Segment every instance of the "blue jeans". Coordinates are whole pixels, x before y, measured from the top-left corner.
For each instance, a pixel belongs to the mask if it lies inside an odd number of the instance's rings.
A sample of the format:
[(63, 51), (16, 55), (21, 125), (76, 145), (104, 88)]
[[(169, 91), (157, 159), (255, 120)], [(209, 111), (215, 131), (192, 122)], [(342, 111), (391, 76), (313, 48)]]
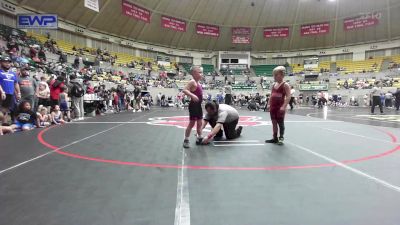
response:
[(125, 101), (124, 97), (119, 97), (119, 100), (118, 105), (120, 110), (125, 110), (125, 106), (124, 101), (125, 103), (124, 99)]

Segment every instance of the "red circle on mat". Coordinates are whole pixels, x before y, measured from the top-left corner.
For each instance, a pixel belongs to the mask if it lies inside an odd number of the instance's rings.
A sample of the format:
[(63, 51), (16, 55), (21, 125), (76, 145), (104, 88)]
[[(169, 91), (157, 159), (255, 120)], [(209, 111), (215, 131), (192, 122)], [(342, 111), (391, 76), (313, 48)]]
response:
[[(305, 169), (314, 168), (331, 167), (338, 166), (334, 163), (316, 164), (307, 165), (289, 166), (279, 166), (257, 167), (245, 167), (223, 166), (203, 166), (189, 165), (163, 164), (148, 163), (134, 162), (106, 159), (95, 157), (91, 157), (83, 155), (62, 151), (61, 148), (50, 144), (43, 139), (43, 134), (52, 128), (50, 127), (39, 132), (37, 138), (39, 142), (48, 148), (53, 149), (57, 153), (69, 157), (91, 161), (112, 164), (132, 166), (140, 167), (161, 168), (168, 168), (179, 169), (183, 168), (197, 170), (236, 170), (243, 171), (258, 170), (258, 171), (275, 170)], [(366, 161), (383, 157), (391, 154), (396, 152), (400, 150), (400, 145), (396, 145), (393, 149), (388, 150), (380, 154), (363, 157), (363, 158), (348, 160), (340, 161), (344, 164), (349, 164)], [(397, 137), (393, 134), (387, 131), (379, 130), (383, 132), (390, 137), (393, 144), (397, 144)]]

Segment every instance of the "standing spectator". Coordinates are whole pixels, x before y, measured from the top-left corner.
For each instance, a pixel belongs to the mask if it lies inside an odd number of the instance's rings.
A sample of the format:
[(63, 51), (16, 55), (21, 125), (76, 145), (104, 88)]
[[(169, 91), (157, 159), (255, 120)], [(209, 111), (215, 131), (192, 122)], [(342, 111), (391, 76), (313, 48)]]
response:
[(224, 87), (225, 95), (225, 104), (230, 105), (232, 104), (232, 89), (231, 82), (228, 82), (226, 86)]
[(290, 92), (291, 96), (289, 104), (290, 106), (290, 110), (293, 110), (294, 106), (295, 103), (296, 105), (294, 94), (295, 94), (295, 90), (293, 86), (291, 86), (291, 88)]
[(1, 109), (3, 113), (3, 118), (2, 123), (6, 123), (7, 117), (12, 110), (13, 112), (14, 106), (14, 104), (15, 100), (19, 101), (21, 97), (21, 94), (16, 74), (14, 72), (10, 71), (11, 65), (11, 61), (9, 57), (5, 57), (0, 59), (1, 66), (0, 73), (0, 83), (1, 89), (0, 87), (1, 101)]
[(392, 101), (393, 95), (392, 93), (388, 91), (385, 95), (385, 107), (387, 108), (392, 107)]
[(400, 88), (397, 88), (397, 91), (393, 94), (395, 97), (395, 106), (397, 111), (399, 111), (400, 105)]
[(84, 118), (84, 110), (83, 97), (85, 93), (83, 86), (83, 84), (78, 80), (76, 75), (72, 74), (71, 76), (70, 74), (70, 89), (69, 87), (72, 105), (74, 107), (75, 117), (75, 118), (79, 120), (83, 120)]
[(41, 81), (39, 82), (37, 94), (38, 101), (38, 105), (42, 105), (45, 107), (51, 106), (50, 105), (49, 99), (50, 97), (50, 92), (48, 84), (46, 83), (46, 79), (45, 77), (41, 77)]
[(369, 104), (367, 103), (369, 103), (368, 99), (368, 95), (366, 94), (363, 96), (364, 106), (368, 106)]
[(26, 101), (30, 103), (31, 108), (35, 111), (37, 110), (36, 99), (38, 88), (36, 80), (31, 77), (29, 72), (26, 68), (22, 68), (21, 71), (21, 75), (18, 82), (19, 86), (20, 86), (21, 96), (22, 101)]
[(64, 78), (62, 76), (58, 76), (57, 79), (50, 81), (49, 85), (50, 87), (50, 104), (53, 108), (55, 105), (59, 105), (59, 94), (61, 93), (61, 89), (65, 86), (64, 82)]
[(69, 98), (67, 92), (68, 91), (66, 86), (64, 86), (59, 96), (60, 110), (62, 113), (63, 118), (67, 117), (67, 121), (70, 122), (71, 118), (70, 117), (70, 111), (68, 105)]
[(75, 69), (79, 69), (80, 63), (80, 59), (78, 55), (77, 54), (74, 60), (74, 67)]
[(381, 88), (380, 90), (381, 85), (380, 81), (377, 81), (375, 84), (375, 85), (372, 90), (370, 96), (371, 94), (370, 100), (371, 98), (371, 114), (374, 114), (375, 106), (379, 105), (380, 111), (382, 115), (383, 113), (383, 105), (381, 99)]
[(122, 85), (118, 85), (117, 89), (118, 99), (119, 99), (118, 102), (118, 108), (121, 110), (125, 110), (125, 91)]
[(134, 95), (136, 104), (135, 104), (133, 112), (141, 112), (141, 90), (139, 86), (137, 85), (136, 84), (134, 91)]

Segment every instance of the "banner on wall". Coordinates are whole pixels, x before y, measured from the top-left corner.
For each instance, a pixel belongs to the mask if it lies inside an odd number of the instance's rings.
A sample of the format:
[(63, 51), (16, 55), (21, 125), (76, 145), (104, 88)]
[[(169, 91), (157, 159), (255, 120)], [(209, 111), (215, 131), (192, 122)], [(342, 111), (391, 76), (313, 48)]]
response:
[(232, 28), (232, 43), (235, 44), (250, 44), (251, 40), (250, 36), (251, 34), (251, 28), (245, 27), (236, 27)]
[(299, 86), (299, 90), (302, 91), (327, 91), (329, 89), (329, 85), (327, 84), (300, 84)]
[(349, 31), (347, 30), (351, 30), (358, 29), (378, 25), (381, 18), (382, 17), (382, 13), (378, 12), (372, 12), (374, 13), (369, 13), (355, 17), (349, 18), (344, 19), (344, 30)]
[(182, 32), (186, 32), (186, 21), (181, 20), (176, 18), (166, 16), (162, 15), (164, 16), (161, 16), (161, 26), (164, 28), (172, 29), (173, 30)]
[(203, 35), (214, 37), (219, 37), (219, 28), (218, 26), (203, 24), (198, 23), (197, 25), (196, 23), (196, 33), (202, 35)]
[(88, 8), (97, 12), (99, 12), (99, 4), (98, 0), (86, 0), (84, 1), (84, 5), (87, 9)]
[(268, 28), (264, 28), (264, 38), (284, 38), (289, 36), (289, 27), (266, 27)]
[(300, 30), (301, 34), (301, 36), (318, 35), (326, 34), (329, 33), (330, 29), (330, 24), (329, 22), (326, 22), (322, 23), (310, 24), (302, 25)]
[(18, 14), (17, 17), (17, 28), (20, 29), (34, 29), (38, 28), (47, 29), (57, 29), (58, 27), (58, 16), (55, 14)]
[(143, 21), (147, 23), (150, 23), (150, 18), (151, 14), (149, 10), (146, 9), (129, 2), (125, 0), (123, 0), (122, 3), (122, 11), (124, 15)]

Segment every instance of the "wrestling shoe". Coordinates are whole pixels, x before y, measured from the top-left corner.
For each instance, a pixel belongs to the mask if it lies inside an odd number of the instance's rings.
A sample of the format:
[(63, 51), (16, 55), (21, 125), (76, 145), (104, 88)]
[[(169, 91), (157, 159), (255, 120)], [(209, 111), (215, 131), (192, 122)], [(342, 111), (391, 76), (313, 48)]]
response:
[(189, 148), (190, 146), (189, 140), (184, 140), (183, 144), (183, 148)]
[(265, 143), (270, 143), (275, 144), (279, 142), (280, 141), (276, 138), (272, 138), (274, 139), (266, 140)]
[(242, 131), (243, 127), (241, 126), (239, 126), (236, 132), (237, 132), (238, 137), (241, 136)]
[(284, 143), (283, 144), (284, 138), (285, 137), (279, 137), (278, 142), (275, 144), (279, 145), (283, 145)]
[(199, 138), (197, 138), (196, 141), (196, 145), (202, 145), (203, 138), (201, 137)]

